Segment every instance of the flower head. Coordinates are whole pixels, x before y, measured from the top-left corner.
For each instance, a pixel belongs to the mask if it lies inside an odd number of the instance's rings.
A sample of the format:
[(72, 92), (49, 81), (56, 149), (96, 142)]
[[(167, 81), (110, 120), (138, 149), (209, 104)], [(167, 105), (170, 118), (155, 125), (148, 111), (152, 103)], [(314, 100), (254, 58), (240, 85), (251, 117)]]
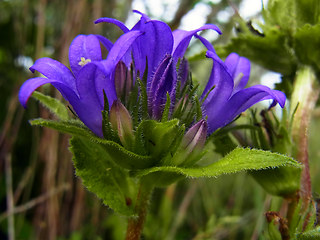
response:
[[(110, 108), (115, 100), (131, 99), (130, 106), (140, 103), (147, 109), (138, 120), (133, 118), (133, 122), (138, 123), (147, 118), (155, 120), (160, 120), (164, 118), (178, 118), (189, 128), (201, 119), (207, 117), (208, 133), (209, 134), (231, 122), (235, 117), (248, 108), (261, 100), (270, 99), (274, 101), (273, 105), (278, 103), (283, 107), (285, 100), (285, 95), (281, 92), (259, 85), (244, 89), (250, 75), (250, 61), (234, 53), (230, 54), (224, 63), (217, 55), (212, 45), (204, 38), (197, 34), (200, 31), (208, 29), (221, 33), (217, 26), (209, 24), (191, 31), (177, 30), (172, 32), (169, 26), (162, 21), (152, 20), (144, 14), (137, 11), (142, 17), (133, 28), (129, 29), (120, 21), (109, 18), (98, 19), (96, 23), (104, 22), (114, 24), (120, 28), (124, 33), (114, 44), (104, 37), (97, 35), (79, 35), (72, 43), (69, 50), (69, 58), (71, 71), (60, 63), (49, 58), (41, 58), (31, 67), (31, 71), (37, 70), (48, 78), (32, 78), (25, 82), (21, 88), (19, 95), (20, 101), (24, 107), (29, 97), (34, 90), (43, 84), (50, 83), (60, 91), (65, 99), (70, 103), (81, 121), (99, 137), (103, 137), (102, 126), (102, 112), (105, 106), (104, 92)], [(189, 77), (189, 68), (187, 60), (183, 57), (192, 37), (198, 38), (208, 50), (207, 57), (213, 60), (213, 68), (207, 84), (201, 96), (197, 97), (197, 93)], [(107, 58), (102, 60), (100, 42), (110, 51)], [(133, 109), (126, 105), (129, 111), (126, 117)], [(141, 82), (138, 88), (137, 81)], [(118, 119), (117, 115), (114, 119)]]

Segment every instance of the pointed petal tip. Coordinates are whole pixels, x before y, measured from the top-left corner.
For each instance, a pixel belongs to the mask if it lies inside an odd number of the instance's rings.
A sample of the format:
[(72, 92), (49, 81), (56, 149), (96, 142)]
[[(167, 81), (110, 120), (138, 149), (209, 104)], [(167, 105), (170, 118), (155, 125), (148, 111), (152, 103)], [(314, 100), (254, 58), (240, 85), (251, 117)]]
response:
[(100, 23), (105, 22), (109, 23), (115, 19), (104, 17), (101, 18), (99, 18), (94, 21), (95, 25), (96, 24)]
[(286, 101), (286, 96), (283, 92), (276, 90), (273, 90), (278, 92), (279, 99), (278, 102), (281, 107), (284, 108)]
[(131, 11), (134, 13), (140, 14), (143, 18), (145, 18), (146, 20), (150, 20), (149, 16), (148, 16), (140, 11), (135, 9)]

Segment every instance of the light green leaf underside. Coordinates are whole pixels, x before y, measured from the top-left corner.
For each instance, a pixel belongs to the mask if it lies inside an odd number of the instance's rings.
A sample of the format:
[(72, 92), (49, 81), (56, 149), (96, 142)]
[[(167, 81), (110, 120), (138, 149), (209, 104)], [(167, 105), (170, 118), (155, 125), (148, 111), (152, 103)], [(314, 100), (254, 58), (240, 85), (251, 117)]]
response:
[(140, 171), (136, 173), (139, 177), (158, 172), (170, 173), (174, 173), (182, 175), (193, 178), (204, 177), (217, 177), (223, 174), (228, 174), (251, 170), (258, 170), (274, 168), (285, 166), (297, 168), (301, 168), (301, 165), (291, 158), (287, 156), (262, 150), (237, 148), (220, 160), (209, 165), (208, 166), (191, 168), (185, 168), (169, 166), (163, 166), (155, 167)]
[(60, 119), (63, 120), (68, 120), (69, 118), (68, 111), (65, 105), (59, 101), (59, 100), (43, 94), (39, 92), (35, 91), (34, 93), (33, 91), (32, 97), (39, 101), (39, 102), (47, 108)]

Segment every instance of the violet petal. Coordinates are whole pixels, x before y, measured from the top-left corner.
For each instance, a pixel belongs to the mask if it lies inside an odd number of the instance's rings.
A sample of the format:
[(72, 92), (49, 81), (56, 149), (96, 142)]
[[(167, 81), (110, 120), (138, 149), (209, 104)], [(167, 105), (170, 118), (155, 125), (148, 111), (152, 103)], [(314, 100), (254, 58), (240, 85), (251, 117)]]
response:
[(206, 24), (206, 25), (191, 31), (179, 30), (175, 30), (173, 33), (174, 41), (173, 50), (172, 54), (175, 60), (182, 57), (184, 55), (187, 48), (189, 44), (191, 39), (197, 32), (208, 29), (211, 29), (215, 31), (220, 34), (222, 34), (221, 33), (220, 29), (216, 26), (212, 24)]
[(202, 99), (210, 90), (210, 89), (214, 87), (214, 89), (209, 93), (207, 98), (204, 103), (210, 102), (211, 105), (216, 105), (214, 106), (218, 107), (225, 101), (230, 97), (233, 90), (233, 80), (230, 74), (222, 60), (214, 53), (210, 51), (207, 52), (207, 57), (213, 59), (213, 66), (212, 71), (207, 84), (204, 91), (202, 95)]
[(37, 71), (48, 78), (49, 79), (54, 79), (59, 81), (70, 87), (72, 89), (77, 93), (75, 80), (73, 75), (69, 69), (66, 66), (59, 62), (50, 58), (44, 57), (46, 58), (42, 58), (38, 59), (32, 67), (29, 69), (33, 72)]
[(226, 59), (225, 61), (225, 65), (226, 65), (234, 80), (234, 87), (233, 94), (238, 91), (244, 88), (246, 85), (249, 79), (250, 73), (250, 61), (246, 58), (242, 57), (235, 53), (231, 53)]
[(129, 31), (129, 30), (125, 25), (125, 24), (120, 21), (116, 19), (104, 17), (98, 19), (94, 22), (95, 24), (104, 22), (107, 23), (111, 23), (117, 26), (125, 33)]
[(100, 45), (100, 43), (98, 39), (95, 35), (78, 35), (72, 42), (69, 49), (69, 56), (70, 66), (75, 77), (77, 77), (78, 73), (85, 64), (89, 62), (102, 60), (101, 50)]
[(234, 94), (225, 104), (218, 109), (216, 109), (209, 104), (206, 105), (206, 113), (208, 117), (209, 132), (211, 133), (217, 129), (226, 125), (234, 119), (238, 115), (253, 105), (263, 100), (272, 99), (280, 104), (281, 108), (284, 106), (286, 97), (282, 92), (276, 90), (272, 90), (266, 86), (258, 85), (245, 89), (243, 89)]

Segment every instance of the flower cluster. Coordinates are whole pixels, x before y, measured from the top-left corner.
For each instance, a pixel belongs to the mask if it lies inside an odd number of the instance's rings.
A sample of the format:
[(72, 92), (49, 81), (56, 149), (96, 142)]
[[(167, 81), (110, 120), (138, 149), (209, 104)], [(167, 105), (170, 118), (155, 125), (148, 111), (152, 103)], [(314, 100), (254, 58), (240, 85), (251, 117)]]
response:
[[(20, 90), (19, 97), (21, 103), (25, 108), (29, 97), (37, 88), (46, 83), (50, 83), (61, 92), (64, 98), (68, 101), (79, 118), (92, 132), (101, 138), (105, 137), (103, 123), (103, 110), (108, 109), (111, 126), (119, 135), (121, 142), (124, 146), (129, 145), (133, 135), (129, 133), (143, 120), (148, 119), (160, 121), (164, 118), (169, 119), (179, 119), (189, 130), (185, 135), (183, 143), (192, 151), (195, 139), (203, 145), (207, 135), (228, 124), (239, 114), (258, 102), (267, 99), (273, 100), (273, 106), (279, 103), (282, 108), (285, 103), (285, 95), (281, 92), (261, 85), (245, 88), (250, 74), (250, 62), (245, 58), (234, 53), (230, 54), (224, 62), (218, 57), (211, 43), (197, 33), (208, 28), (221, 34), (218, 27), (212, 24), (207, 24), (192, 31), (176, 30), (172, 32), (169, 26), (162, 21), (152, 20), (145, 14), (135, 11), (140, 14), (141, 18), (132, 29), (128, 29), (122, 22), (109, 18), (98, 19), (96, 23), (102, 22), (115, 24), (123, 31), (123, 35), (114, 43), (99, 35), (79, 35), (72, 41), (69, 51), (70, 70), (59, 62), (49, 58), (39, 58), (30, 69), (32, 72), (37, 71), (45, 76), (30, 79), (24, 83)], [(192, 37), (198, 38), (208, 50), (206, 56), (214, 61), (211, 74), (202, 94), (197, 95), (197, 87), (193, 85), (190, 78), (188, 61), (183, 57)], [(109, 51), (107, 58), (103, 60), (101, 44)]]

